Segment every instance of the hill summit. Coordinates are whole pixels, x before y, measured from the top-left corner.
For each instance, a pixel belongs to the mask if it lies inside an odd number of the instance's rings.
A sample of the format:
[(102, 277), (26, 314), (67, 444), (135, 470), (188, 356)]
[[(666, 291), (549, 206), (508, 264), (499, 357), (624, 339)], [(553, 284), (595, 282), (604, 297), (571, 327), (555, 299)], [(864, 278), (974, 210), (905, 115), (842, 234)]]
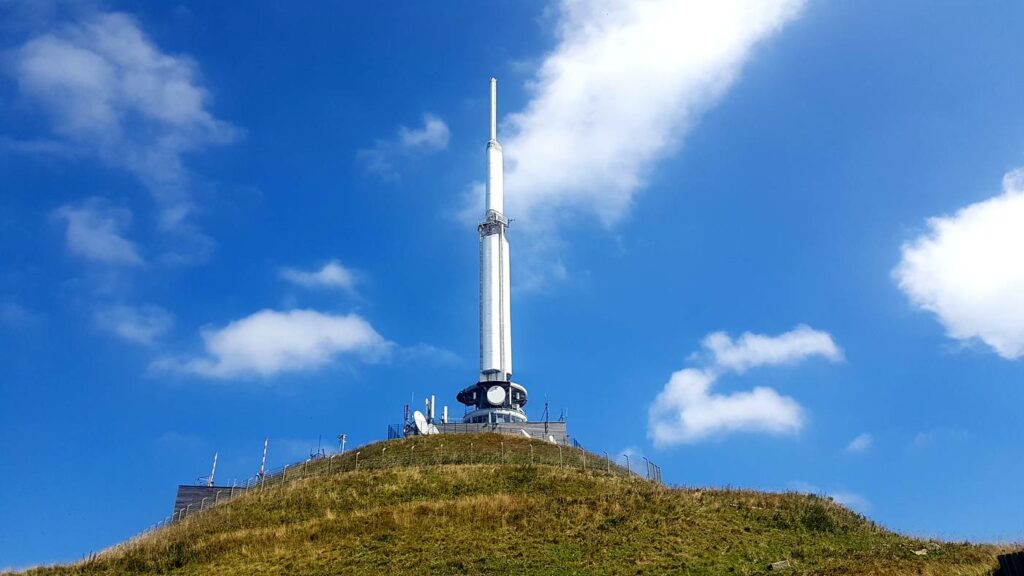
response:
[(919, 540), (890, 532), (827, 498), (803, 494), (669, 487), (641, 478), (597, 455), (533, 440), (493, 434), (414, 437), (371, 444), (338, 456), (307, 462), (239, 496), (75, 564), (31, 569), (33, 575), (152, 574), (359, 574), (762, 574), (779, 570), (791, 574), (991, 574), (1001, 549), (994, 546)]

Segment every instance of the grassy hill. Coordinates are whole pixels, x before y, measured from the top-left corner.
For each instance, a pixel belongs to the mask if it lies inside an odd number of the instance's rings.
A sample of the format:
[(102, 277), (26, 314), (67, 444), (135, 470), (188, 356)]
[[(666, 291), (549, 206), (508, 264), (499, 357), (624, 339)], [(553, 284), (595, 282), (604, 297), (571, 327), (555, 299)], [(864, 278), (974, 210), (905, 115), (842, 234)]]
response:
[(828, 499), (808, 495), (729, 490), (670, 488), (639, 478), (597, 456), (526, 439), (489, 434), (421, 437), (372, 444), (341, 456), (296, 467), (266, 485), (80, 563), (30, 570), (31, 575), (112, 574), (484, 574), (765, 574), (771, 562), (789, 560), (788, 574), (991, 574), (1001, 549), (991, 546), (917, 540), (892, 533)]

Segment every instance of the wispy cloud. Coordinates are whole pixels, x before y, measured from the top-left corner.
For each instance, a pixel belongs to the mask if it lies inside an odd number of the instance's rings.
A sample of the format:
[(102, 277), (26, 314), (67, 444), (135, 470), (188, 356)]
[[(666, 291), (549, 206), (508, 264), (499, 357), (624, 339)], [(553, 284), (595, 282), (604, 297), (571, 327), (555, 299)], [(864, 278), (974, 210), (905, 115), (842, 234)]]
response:
[(450, 132), (445, 122), (435, 115), (425, 114), (423, 118), (423, 127), (412, 129), (400, 125), (397, 135), (393, 139), (383, 140), (376, 140), (373, 146), (357, 151), (357, 158), (364, 166), (367, 171), (385, 179), (398, 179), (400, 171), (396, 164), (414, 157), (433, 153), (446, 149), (450, 138)]
[(135, 244), (124, 236), (125, 229), (130, 225), (132, 218), (131, 212), (125, 208), (114, 206), (102, 199), (92, 198), (80, 203), (63, 205), (52, 213), (53, 218), (65, 224), (66, 246), (71, 253), (90, 261), (106, 265), (137, 266), (144, 263)]
[(295, 268), (283, 268), (280, 273), (282, 278), (294, 284), (307, 288), (338, 289), (350, 292), (354, 291), (357, 278), (355, 272), (341, 264), (338, 260), (330, 260), (318, 269), (311, 271), (300, 270)]
[(843, 357), (842, 353), (828, 333), (812, 329), (805, 325), (800, 325), (793, 330), (777, 336), (769, 336), (744, 332), (736, 341), (723, 332), (717, 332), (707, 335), (702, 343), (705, 350), (711, 354), (713, 364), (723, 370), (741, 373), (752, 367), (790, 364), (812, 356), (820, 356), (833, 361), (841, 361)]
[(969, 434), (966, 430), (957, 428), (946, 428), (940, 427), (922, 431), (915, 434), (910, 443), (910, 447), (914, 449), (923, 449), (938, 445), (942, 445), (961, 442), (968, 438)]
[(232, 322), (221, 328), (205, 328), (201, 333), (205, 352), (202, 356), (180, 359), (165, 358), (156, 362), (154, 367), (180, 371), (210, 378), (225, 379), (247, 377), (269, 377), (283, 373), (308, 371), (321, 367), (342, 356), (349, 356), (371, 361), (387, 355), (393, 345), (379, 335), (367, 321), (355, 314), (334, 315), (311, 310), (294, 310), (286, 311), (262, 310), (249, 316)]
[(770, 434), (789, 434), (798, 432), (803, 426), (804, 419), (802, 407), (793, 399), (779, 394), (771, 388), (757, 387), (749, 391), (718, 394), (711, 392), (717, 380), (724, 373), (742, 373), (753, 367), (795, 363), (813, 357), (822, 357), (835, 362), (842, 360), (842, 354), (828, 333), (814, 330), (806, 326), (799, 326), (792, 331), (775, 336), (746, 333), (735, 341), (723, 333), (712, 333), (703, 340), (703, 353), (694, 358), (704, 358), (706, 366), (699, 368), (686, 368), (675, 372), (650, 407), (648, 434), (658, 446), (697, 442), (713, 436), (720, 436), (734, 432), (758, 432)]
[(414, 345), (401, 347), (396, 350), (396, 356), (401, 360), (407, 362), (427, 362), (438, 365), (458, 366), (464, 363), (461, 357), (448, 349), (424, 343), (420, 343)]
[(125, 305), (114, 305), (101, 308), (95, 312), (95, 320), (99, 326), (127, 341), (144, 345), (152, 345), (173, 327), (174, 321), (173, 315), (163, 308), (152, 305), (133, 306)]
[(1005, 174), (1001, 195), (964, 207), (952, 216), (937, 217), (927, 220), (928, 231), (902, 246), (902, 259), (892, 273), (900, 288), (915, 306), (935, 314), (950, 337), (962, 341), (981, 340), (1003, 358), (1016, 359), (1024, 355), (1024, 267), (1020, 264), (1024, 241), (1024, 168)]
[(865, 452), (869, 450), (873, 444), (873, 435), (866, 433), (862, 433), (851, 440), (847, 445), (845, 449), (848, 452), (856, 453)]
[(538, 71), (528, 84), (531, 97), (524, 110), (507, 116), (501, 129), (507, 164), (507, 212), (517, 218), (531, 252), (530, 262), (557, 260), (557, 239), (553, 224), (564, 219), (566, 209), (593, 216), (610, 227), (623, 218), (657, 162), (673, 152), (706, 111), (718, 103), (731, 88), (758, 44), (776, 33), (800, 13), (803, 0), (723, 0), (712, 2), (681, 2), (674, 0), (562, 0), (557, 7), (557, 45), (543, 57)]
[(106, 164), (137, 175), (159, 205), (161, 227), (166, 230), (191, 231), (184, 221), (194, 209), (189, 193), (191, 176), (184, 163), (184, 155), (210, 145), (230, 143), (240, 131), (213, 116), (208, 107), (209, 93), (199, 82), (195, 64), (188, 57), (163, 53), (140, 28), (135, 19), (123, 13), (111, 12), (94, 14), (81, 22), (62, 25), (27, 41), (13, 52), (13, 71), (22, 95), (45, 111), (50, 120), (56, 141), (45, 141), (37, 147), (44, 152), (61, 149), (57, 142), (94, 154)]
[(8, 300), (0, 301), (0, 324), (14, 328), (24, 328), (36, 325), (40, 322), (41, 316), (23, 305), (13, 301)]
[(868, 512), (872, 506), (869, 500), (858, 493), (843, 489), (833, 490), (827, 490), (813, 484), (801, 481), (792, 481), (789, 486), (792, 491), (823, 496), (830, 498), (836, 502), (854, 511), (862, 514)]

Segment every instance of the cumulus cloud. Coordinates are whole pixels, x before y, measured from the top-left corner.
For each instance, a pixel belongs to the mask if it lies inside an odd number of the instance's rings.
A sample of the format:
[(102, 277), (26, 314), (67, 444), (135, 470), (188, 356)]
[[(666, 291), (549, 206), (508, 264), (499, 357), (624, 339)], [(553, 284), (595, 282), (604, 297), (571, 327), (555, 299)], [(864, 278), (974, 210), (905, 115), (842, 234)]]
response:
[(265, 309), (220, 328), (205, 328), (201, 334), (205, 351), (203, 356), (183, 359), (164, 359), (156, 363), (157, 368), (173, 369), (206, 377), (222, 379), (241, 377), (268, 377), (283, 373), (307, 371), (321, 367), (344, 355), (373, 360), (388, 354), (392, 345), (377, 333), (368, 322), (356, 314), (334, 315), (311, 310), (278, 311)]
[(154, 343), (174, 325), (174, 318), (172, 314), (163, 308), (152, 305), (133, 306), (123, 305), (115, 305), (102, 308), (95, 313), (95, 319), (98, 325), (123, 339), (137, 344), (150, 345)]
[(848, 452), (864, 452), (870, 449), (873, 443), (873, 438), (871, 434), (866, 433), (862, 433), (851, 440), (847, 445), (845, 449)]
[(704, 337), (703, 346), (713, 357), (714, 364), (725, 370), (741, 373), (752, 367), (789, 364), (811, 356), (821, 356), (834, 361), (842, 360), (842, 353), (828, 333), (814, 330), (804, 324), (791, 331), (777, 336), (767, 336), (746, 332), (734, 341), (725, 332), (716, 332)]
[(371, 148), (362, 149), (357, 152), (357, 158), (364, 166), (367, 171), (386, 179), (397, 179), (400, 173), (395, 164), (401, 160), (437, 152), (447, 148), (450, 137), (449, 129), (445, 122), (435, 115), (424, 114), (422, 128), (411, 129), (401, 125), (395, 138), (386, 140), (377, 140)]
[(188, 57), (165, 54), (144, 34), (133, 17), (117, 12), (97, 14), (30, 39), (13, 52), (13, 70), (21, 95), (38, 105), (49, 115), (55, 135), (65, 142), (94, 154), (107, 164), (130, 172), (141, 180), (160, 206), (160, 221), (165, 229), (178, 229), (193, 208), (189, 193), (189, 174), (182, 159), (185, 154), (212, 144), (222, 144), (233, 140), (239, 131), (213, 116), (208, 109), (209, 93), (198, 81), (195, 65)]
[(139, 254), (135, 244), (123, 236), (125, 229), (130, 225), (132, 217), (131, 212), (124, 208), (113, 206), (101, 199), (93, 198), (81, 203), (64, 205), (53, 212), (53, 218), (65, 224), (66, 246), (70, 252), (87, 260), (108, 265), (135, 266), (143, 264), (143, 260)]
[(1024, 356), (1024, 268), (1021, 264), (1021, 256), (1024, 251), (1024, 168), (1005, 174), (1002, 194), (965, 207), (952, 215), (930, 218), (927, 222), (927, 231), (902, 246), (902, 259), (892, 273), (900, 288), (916, 307), (934, 313), (950, 337), (962, 341), (981, 340), (1001, 357), (1012, 360)]
[(293, 268), (286, 268), (281, 270), (281, 277), (294, 284), (307, 288), (339, 289), (351, 292), (355, 289), (356, 276), (352, 270), (343, 266), (338, 260), (330, 260), (317, 270), (311, 271), (300, 270)]
[[(779, 31), (800, 13), (804, 0), (722, 0), (708, 3), (670, 0), (561, 0), (557, 7), (556, 46), (542, 58), (538, 71), (527, 84), (530, 98), (525, 108), (504, 118), (501, 134), (506, 156), (507, 214), (517, 218), (533, 250), (551, 250), (551, 223), (568, 209), (598, 217), (605, 225), (614, 225), (626, 214), (638, 190), (642, 188), (656, 162), (672, 152), (708, 109), (718, 103), (733, 85), (758, 44)], [(474, 213), (482, 201), (480, 195), (472, 200)]]
[(650, 407), (648, 434), (658, 446), (695, 442), (735, 432), (757, 432), (771, 434), (792, 434), (801, 430), (804, 422), (803, 409), (794, 399), (781, 395), (771, 388), (757, 386), (751, 390), (723, 394), (713, 393), (713, 387), (720, 376), (726, 373), (742, 373), (754, 367), (794, 363), (812, 357), (822, 357), (835, 362), (842, 359), (841, 352), (827, 333), (800, 326), (792, 331), (775, 336), (745, 333), (735, 342), (723, 333), (713, 333), (703, 340), (704, 353), (698, 356), (706, 359), (707, 365), (700, 368), (686, 368), (675, 372)]

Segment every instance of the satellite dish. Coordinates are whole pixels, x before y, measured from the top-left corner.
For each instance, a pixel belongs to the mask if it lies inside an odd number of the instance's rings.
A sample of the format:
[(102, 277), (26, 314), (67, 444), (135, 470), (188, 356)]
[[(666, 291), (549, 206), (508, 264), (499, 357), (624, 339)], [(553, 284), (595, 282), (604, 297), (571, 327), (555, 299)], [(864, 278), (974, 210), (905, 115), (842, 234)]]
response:
[(548, 437), (548, 441), (552, 444), (557, 444), (555, 440), (554, 436), (549, 434)]
[(437, 427), (433, 424), (429, 424), (427, 430), (426, 434), (431, 435), (439, 434), (440, 433)]
[(425, 416), (419, 411), (414, 411), (413, 416), (414, 421), (416, 429), (419, 434), (429, 434), (429, 428)]
[(504, 403), (506, 395), (504, 388), (500, 386), (491, 386), (486, 393), (487, 402), (494, 406), (499, 406)]
[(520, 430), (525, 437), (533, 439), (532, 438), (532, 437), (529, 432), (528, 432), (524, 429), (520, 429)]

